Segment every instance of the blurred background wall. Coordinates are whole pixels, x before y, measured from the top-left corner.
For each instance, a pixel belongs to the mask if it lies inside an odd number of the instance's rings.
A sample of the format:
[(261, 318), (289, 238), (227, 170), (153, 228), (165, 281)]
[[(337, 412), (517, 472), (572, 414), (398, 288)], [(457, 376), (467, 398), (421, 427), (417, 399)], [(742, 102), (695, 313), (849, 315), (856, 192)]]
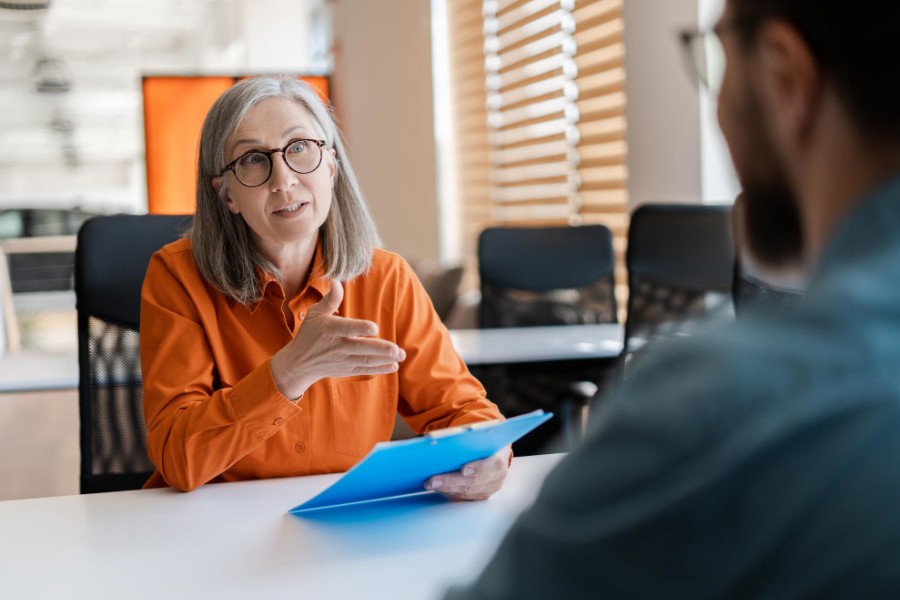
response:
[[(440, 17), (442, 0), (159, 0), (53, 0), (46, 2), (19, 0), (22, 10), (0, 9), (0, 207), (74, 207), (105, 212), (147, 210), (140, 83), (143, 74), (232, 74), (284, 72), (331, 75), (334, 101), (356, 166), (388, 246), (413, 259), (440, 257), (442, 226), (436, 149), (432, 50), (447, 51), (432, 43), (432, 16)], [(711, 18), (720, 8), (722, 0), (630, 0), (624, 3), (627, 84), (629, 196), (632, 205), (647, 200), (729, 200), (735, 188), (728, 172), (727, 154), (718, 142), (711, 109), (685, 75), (674, 32)]]

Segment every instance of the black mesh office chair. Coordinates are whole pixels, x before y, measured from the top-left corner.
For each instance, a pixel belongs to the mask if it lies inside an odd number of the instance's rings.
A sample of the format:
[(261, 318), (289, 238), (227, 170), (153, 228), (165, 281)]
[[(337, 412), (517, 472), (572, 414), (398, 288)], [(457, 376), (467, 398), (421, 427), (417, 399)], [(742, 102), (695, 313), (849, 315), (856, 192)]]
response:
[(146, 430), (144, 422), (139, 347), (140, 294), (143, 280), (151, 255), (164, 245), (177, 239), (190, 224), (190, 217), (155, 215), (117, 215), (92, 218), (79, 229), (75, 261), (75, 285), (78, 315), (80, 444), (81, 452), (80, 487), (82, 493), (105, 492), (140, 488), (154, 469), (146, 450)]
[(626, 353), (633, 353), (652, 339), (691, 332), (694, 325), (715, 317), (732, 318), (733, 310), (731, 301), (734, 252), (729, 207), (717, 205), (692, 205), (650, 204), (639, 207), (631, 216), (626, 260), (629, 277), (629, 295), (625, 337)]
[[(478, 244), (478, 257), (482, 298), (479, 310), (479, 327), (489, 328), (573, 324), (610, 323), (617, 321), (612, 240), (610, 230), (600, 224), (578, 227), (516, 228), (488, 228), (481, 233)], [(500, 375), (495, 371), (487, 374), (486, 386), (503, 411), (510, 416), (538, 408), (553, 410), (558, 416), (557, 427), (541, 428), (515, 449), (518, 454), (538, 452), (560, 428), (570, 444), (579, 437), (584, 424), (586, 405), (596, 388), (583, 382), (600, 383), (606, 375), (610, 365), (603, 361), (585, 361), (574, 364), (532, 363), (526, 366), (508, 366)]]

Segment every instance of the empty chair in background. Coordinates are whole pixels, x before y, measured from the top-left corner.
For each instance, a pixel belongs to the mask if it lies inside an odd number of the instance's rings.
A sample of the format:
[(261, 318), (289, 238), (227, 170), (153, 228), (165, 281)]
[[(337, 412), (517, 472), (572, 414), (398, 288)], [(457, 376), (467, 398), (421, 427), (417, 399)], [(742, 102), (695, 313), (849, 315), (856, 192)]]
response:
[(730, 207), (721, 205), (646, 204), (635, 210), (631, 218), (626, 259), (629, 285), (628, 309), (625, 333), (625, 352), (631, 354), (653, 339), (688, 333), (702, 323), (714, 318), (734, 318), (731, 298), (734, 263), (734, 251), (730, 217)]
[(141, 288), (151, 255), (164, 245), (178, 239), (190, 224), (190, 217), (169, 215), (119, 215), (92, 218), (79, 230), (75, 261), (75, 285), (78, 321), (80, 442), (81, 456), (80, 489), (82, 493), (106, 492), (140, 488), (153, 472), (153, 466), (147, 454), (139, 346)]
[(455, 305), (459, 294), (459, 290), (465, 268), (459, 265), (444, 266), (433, 260), (421, 260), (414, 265), (414, 271), (421, 282), (433, 304), (436, 313), (445, 324)]
[(482, 298), (478, 323), (482, 328), (597, 323), (612, 323), (617, 321), (614, 288), (614, 260), (611, 231), (601, 224), (576, 227), (508, 228), (501, 227), (484, 229), (479, 238), (478, 259)]
[[(487, 228), (480, 234), (478, 245), (478, 259), (482, 298), (479, 310), (479, 325), (483, 328), (610, 323), (617, 322), (614, 273), (614, 256), (611, 231), (601, 224), (577, 227)], [(569, 364), (532, 363), (526, 366), (510, 367), (483, 374), (484, 382), (492, 398), (506, 414), (513, 415), (537, 408), (552, 410), (558, 415), (557, 428), (545, 427), (525, 437), (515, 451), (520, 454), (541, 450), (552, 435), (561, 428), (570, 444), (579, 437), (585, 421), (588, 402), (605, 379), (610, 365), (604, 361), (583, 361)]]

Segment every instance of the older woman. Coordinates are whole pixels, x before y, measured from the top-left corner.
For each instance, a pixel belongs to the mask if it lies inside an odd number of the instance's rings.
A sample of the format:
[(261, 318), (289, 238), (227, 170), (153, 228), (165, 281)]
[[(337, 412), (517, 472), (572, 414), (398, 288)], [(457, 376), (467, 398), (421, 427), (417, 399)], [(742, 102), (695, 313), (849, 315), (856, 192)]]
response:
[[(303, 475), (347, 470), (378, 442), (389, 439), (397, 411), (419, 432), (502, 417), (456, 353), (424, 290), (403, 258), (377, 247), (377, 234), (330, 113), (310, 87), (292, 78), (252, 78), (234, 85), (217, 100), (205, 120), (200, 141), (197, 206), (193, 227), (186, 237), (159, 250), (150, 262), (142, 293), (141, 350), (149, 454), (157, 469), (146, 487), (169, 485), (185, 492), (208, 482)], [(436, 476), (425, 487), (459, 499), (484, 499), (500, 488), (510, 459), (508, 451), (468, 465), (461, 472)]]

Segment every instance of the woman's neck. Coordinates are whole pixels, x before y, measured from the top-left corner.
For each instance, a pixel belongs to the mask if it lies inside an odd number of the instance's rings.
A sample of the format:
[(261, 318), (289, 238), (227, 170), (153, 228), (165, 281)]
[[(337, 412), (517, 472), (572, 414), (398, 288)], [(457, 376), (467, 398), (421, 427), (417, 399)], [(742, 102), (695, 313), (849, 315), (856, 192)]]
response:
[(266, 248), (264, 253), (281, 274), (282, 282), (286, 298), (292, 298), (302, 290), (306, 284), (313, 265), (317, 244), (317, 237), (312, 239), (273, 248)]

